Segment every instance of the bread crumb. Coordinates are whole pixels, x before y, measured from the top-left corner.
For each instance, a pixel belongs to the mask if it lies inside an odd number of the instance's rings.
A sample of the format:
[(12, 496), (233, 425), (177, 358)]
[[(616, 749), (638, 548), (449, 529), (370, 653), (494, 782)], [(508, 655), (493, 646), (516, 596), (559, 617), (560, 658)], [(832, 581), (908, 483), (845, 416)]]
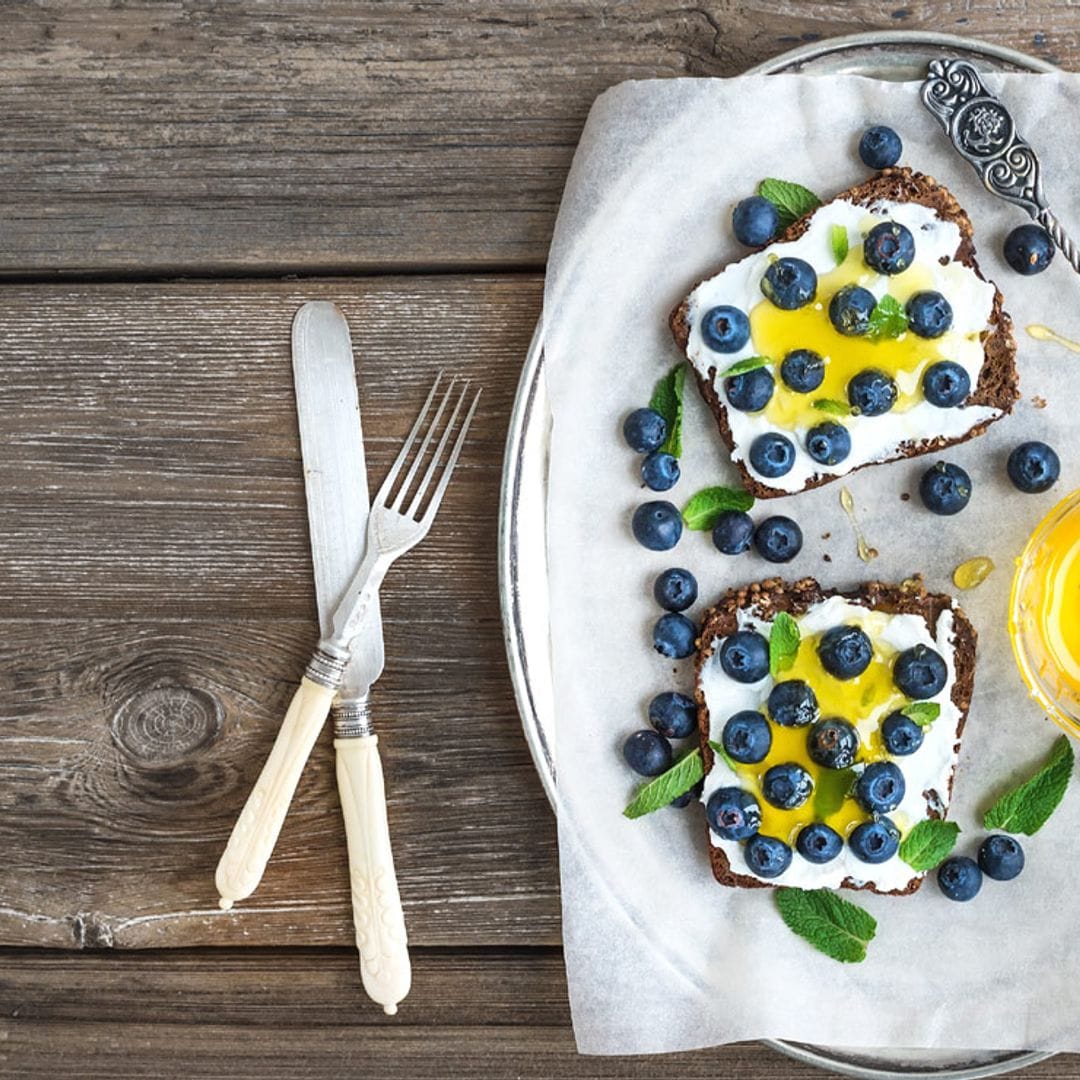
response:
[(910, 493), (906, 492), (902, 492), (900, 496), (901, 501), (907, 502), (910, 501), (911, 497)]
[(827, 540), (831, 538), (831, 532), (826, 532), (821, 535), (821, 539), (823, 540)]
[(1039, 395), (1036, 395), (1031, 398), (1032, 403), (1036, 409), (1044, 409), (1047, 407), (1048, 403), (1046, 399)]
[(823, 560), (827, 563), (831, 563), (832, 561), (831, 556), (827, 553), (823, 555)]

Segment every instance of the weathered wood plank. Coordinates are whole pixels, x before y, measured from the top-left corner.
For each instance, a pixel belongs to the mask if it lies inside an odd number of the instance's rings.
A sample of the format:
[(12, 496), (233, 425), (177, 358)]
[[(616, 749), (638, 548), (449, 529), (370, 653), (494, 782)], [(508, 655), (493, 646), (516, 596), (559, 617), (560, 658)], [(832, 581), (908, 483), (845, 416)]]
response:
[(783, 0), (701, 5), (642, 0), (613, 9), (603, 4), (485, 0), (433, 4), (292, 0), (214, 4), (208, 0), (134, 1), (119, 5), (21, 0), (7, 4), (0, 46), (0, 273), (202, 273), (228, 270), (343, 272), (395, 267), (541, 266), (567, 168), (589, 105), (602, 90), (626, 78), (731, 75), (804, 41), (874, 28), (952, 31), (1026, 49), (1074, 68), (1080, 61), (1080, 33), (1069, 0), (917, 0), (842, 4)]

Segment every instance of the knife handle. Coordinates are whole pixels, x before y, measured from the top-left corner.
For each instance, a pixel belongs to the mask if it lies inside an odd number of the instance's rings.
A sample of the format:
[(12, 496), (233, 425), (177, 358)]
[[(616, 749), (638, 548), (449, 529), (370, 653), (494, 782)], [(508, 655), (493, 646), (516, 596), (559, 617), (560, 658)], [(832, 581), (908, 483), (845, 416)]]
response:
[(258, 886), (279, 834), (302, 771), (328, 715), (336, 689), (322, 685), (305, 675), (291, 702), (270, 754), (240, 815), (217, 867), (215, 881), (221, 897), (219, 906), (224, 910), (230, 909), (235, 901), (245, 899)]
[(337, 776), (346, 830), (355, 934), (364, 988), (371, 999), (382, 1006), (387, 1015), (393, 1015), (411, 987), (411, 970), (404, 919), (391, 848), (383, 776), (377, 735), (335, 739)]

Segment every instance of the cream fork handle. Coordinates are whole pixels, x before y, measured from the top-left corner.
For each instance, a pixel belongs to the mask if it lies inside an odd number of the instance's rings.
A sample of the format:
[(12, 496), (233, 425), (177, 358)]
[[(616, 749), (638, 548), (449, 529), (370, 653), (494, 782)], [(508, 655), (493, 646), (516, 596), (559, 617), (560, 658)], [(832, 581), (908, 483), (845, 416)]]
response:
[(407, 945), (407, 936), (391, 849), (383, 776), (377, 735), (335, 738), (337, 776), (346, 830), (355, 934), (363, 984), (370, 998), (392, 1016), (411, 986), (411, 968)]

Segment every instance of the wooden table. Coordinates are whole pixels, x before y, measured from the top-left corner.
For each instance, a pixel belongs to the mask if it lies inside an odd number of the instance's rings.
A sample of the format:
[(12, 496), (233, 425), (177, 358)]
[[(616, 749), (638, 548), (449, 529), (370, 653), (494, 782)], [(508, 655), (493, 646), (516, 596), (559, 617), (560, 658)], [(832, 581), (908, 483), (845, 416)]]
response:
[[(1069, 67), (1080, 61), (1080, 18), (1069, 0), (733, 4), (403, 3), (131, 1), (108, 5), (19, 0), (0, 12), (0, 415), (3, 425), (0, 532), (0, 1072), (13, 1077), (653, 1076), (791, 1078), (821, 1075), (753, 1044), (664, 1060), (579, 1058), (574, 1053), (561, 960), (554, 824), (522, 739), (504, 660), (494, 563), (498, 488), (508, 410), (540, 302), (545, 253), (564, 178), (590, 101), (622, 78), (732, 74), (803, 41), (871, 28), (951, 30), (1028, 50)], [(371, 477), (381, 476), (433, 371), (445, 365), (474, 376), (487, 390), (473, 439), (431, 538), (385, 586), (386, 675), (377, 688), (393, 829), (415, 967), (415, 989), (397, 1019), (385, 1018), (359, 991), (329, 737), (318, 746), (262, 888), (230, 915), (217, 912), (212, 869), (268, 747), (317, 629), (288, 350), (293, 310), (309, 298), (335, 298), (349, 315), (361, 374)], [(1074, 1076), (1080, 1061), (1062, 1058), (1029, 1071), (1032, 1078)]]

